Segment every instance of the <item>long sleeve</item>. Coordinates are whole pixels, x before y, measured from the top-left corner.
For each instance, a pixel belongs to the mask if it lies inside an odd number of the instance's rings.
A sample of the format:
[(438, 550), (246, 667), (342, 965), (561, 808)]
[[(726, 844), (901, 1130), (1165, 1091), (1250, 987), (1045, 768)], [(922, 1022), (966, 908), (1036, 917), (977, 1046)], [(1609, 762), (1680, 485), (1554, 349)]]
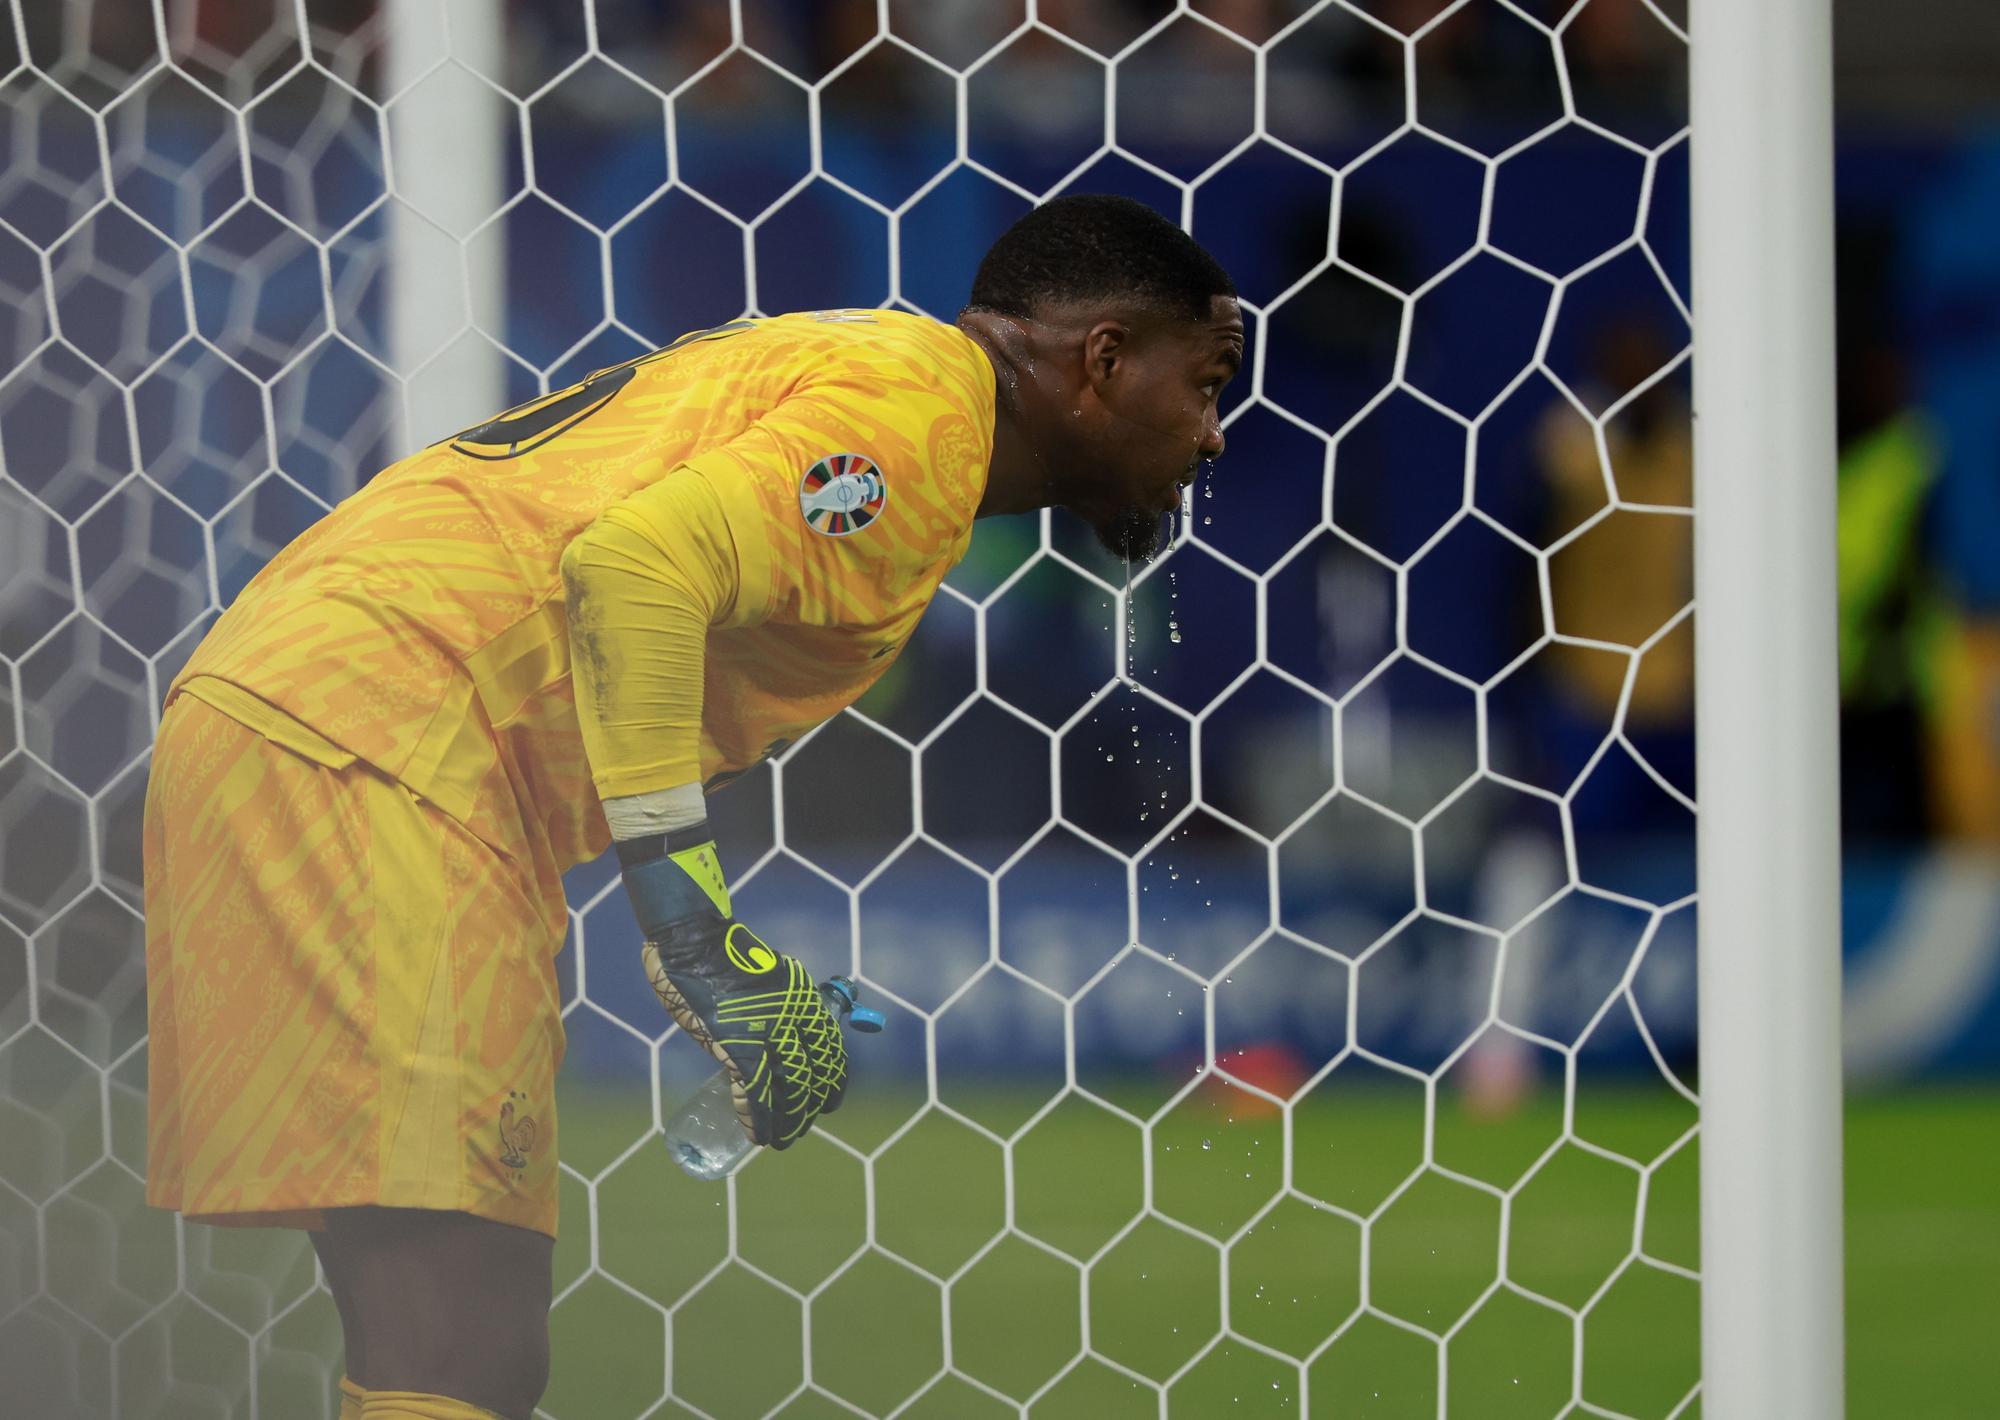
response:
[(562, 559), (570, 630), (572, 676), (580, 725), (598, 794), (606, 799), (673, 787), (699, 779), (705, 648), (709, 628), (731, 615), (738, 592), (738, 565), (728, 522), (712, 486), (694, 470), (683, 468), (608, 510), (571, 542)]

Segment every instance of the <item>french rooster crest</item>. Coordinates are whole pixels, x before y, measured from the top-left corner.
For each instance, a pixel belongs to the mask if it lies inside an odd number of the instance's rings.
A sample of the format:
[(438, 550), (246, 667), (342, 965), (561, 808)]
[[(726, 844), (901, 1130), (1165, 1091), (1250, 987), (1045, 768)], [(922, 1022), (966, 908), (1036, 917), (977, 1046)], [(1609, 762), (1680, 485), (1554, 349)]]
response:
[(514, 1099), (510, 1097), (500, 1106), (499, 1129), (502, 1146), (501, 1161), (509, 1167), (516, 1169), (526, 1168), (528, 1161), (527, 1156), (535, 1147), (538, 1131), (536, 1119), (531, 1116), (523, 1116), (517, 1120)]

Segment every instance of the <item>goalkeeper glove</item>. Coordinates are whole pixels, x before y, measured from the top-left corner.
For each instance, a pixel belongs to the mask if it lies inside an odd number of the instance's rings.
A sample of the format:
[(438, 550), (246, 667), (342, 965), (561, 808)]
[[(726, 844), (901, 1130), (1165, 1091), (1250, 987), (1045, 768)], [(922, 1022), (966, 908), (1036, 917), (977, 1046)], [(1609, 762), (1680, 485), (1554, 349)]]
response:
[(782, 1150), (804, 1135), (818, 1116), (839, 1108), (847, 1084), (846, 1051), (841, 1031), (810, 974), (795, 958), (777, 953), (733, 915), (712, 837), (705, 822), (675, 832), (619, 841), (617, 847), (627, 891), (646, 939), (642, 952), (648, 980), (679, 1026), (728, 1069), (738, 1119), (755, 1143)]

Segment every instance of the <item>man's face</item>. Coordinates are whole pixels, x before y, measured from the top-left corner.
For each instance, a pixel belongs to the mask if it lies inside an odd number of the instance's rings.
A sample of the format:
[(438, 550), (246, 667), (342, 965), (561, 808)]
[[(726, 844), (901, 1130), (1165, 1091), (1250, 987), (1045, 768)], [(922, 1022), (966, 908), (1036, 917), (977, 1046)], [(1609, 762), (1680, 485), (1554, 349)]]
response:
[(1182, 487), (1193, 481), (1202, 461), (1218, 458), (1225, 447), (1216, 400), (1243, 361), (1244, 327), (1235, 298), (1217, 296), (1204, 320), (1179, 320), (1158, 316), (1130, 322), (1102, 321), (1084, 337), (1085, 382), (1090, 398), (1078, 402), (1076, 465), (1065, 482), (1061, 504), (1089, 522), (1108, 551), (1125, 559), (1150, 556), (1158, 544), (1162, 517), (1178, 506)]

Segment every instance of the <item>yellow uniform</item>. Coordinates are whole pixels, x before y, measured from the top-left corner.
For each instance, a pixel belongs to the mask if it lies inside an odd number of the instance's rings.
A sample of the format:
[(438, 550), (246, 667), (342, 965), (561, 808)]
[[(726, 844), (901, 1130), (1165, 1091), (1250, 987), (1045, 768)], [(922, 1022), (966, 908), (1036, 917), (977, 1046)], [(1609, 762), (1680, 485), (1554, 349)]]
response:
[[(732, 322), (596, 376), (396, 463), (293, 542), (249, 583), (168, 689), (145, 814), (152, 1089), (149, 1199), (215, 1221), (314, 1224), (317, 1209), (362, 1203), (459, 1209), (554, 1232), (554, 1077), (562, 1048), (552, 961), (566, 926), (560, 874), (609, 843), (599, 798), (730, 777), (854, 701), (886, 669), (968, 541), (992, 451), (995, 375), (980, 348), (957, 329), (902, 313), (843, 311)], [(565, 558), (587, 527), (593, 557), (618, 561), (627, 575), (581, 645), (619, 685), (616, 703), (576, 705)], [(700, 690), (666, 646), (691, 606), (699, 619)]]

